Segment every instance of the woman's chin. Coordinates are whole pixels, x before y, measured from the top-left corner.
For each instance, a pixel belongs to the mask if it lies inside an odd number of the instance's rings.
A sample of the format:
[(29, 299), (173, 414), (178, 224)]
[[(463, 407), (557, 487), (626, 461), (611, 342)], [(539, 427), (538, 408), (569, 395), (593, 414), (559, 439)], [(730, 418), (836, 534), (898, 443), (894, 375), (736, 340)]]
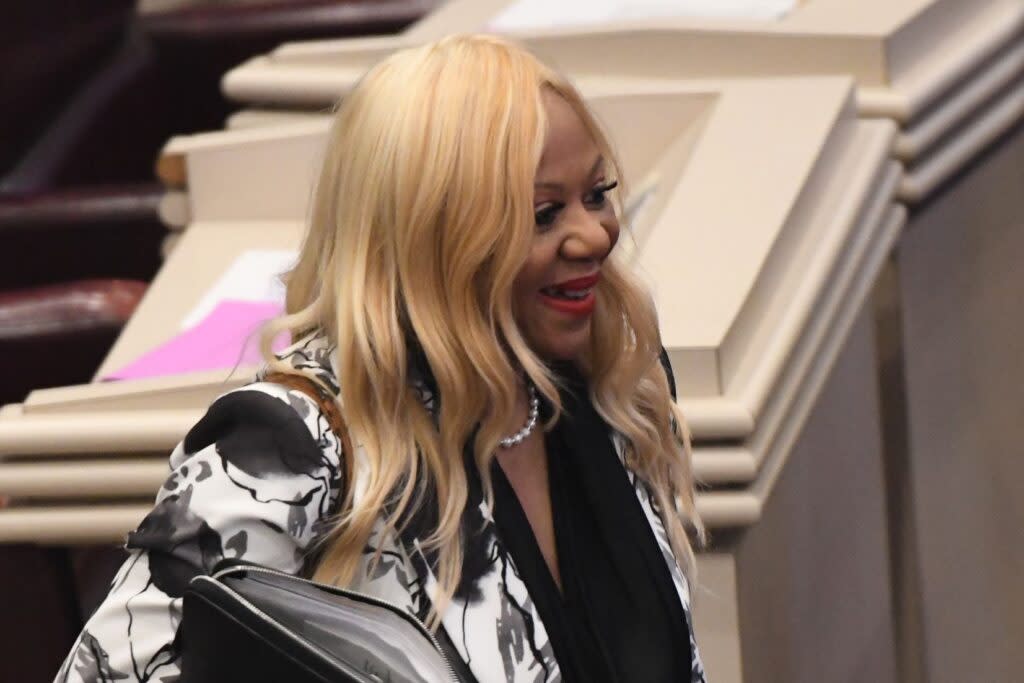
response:
[(534, 340), (531, 345), (535, 353), (544, 360), (551, 361), (570, 361), (578, 359), (588, 349), (590, 342), (590, 326), (588, 325), (583, 329), (549, 335), (543, 338)]

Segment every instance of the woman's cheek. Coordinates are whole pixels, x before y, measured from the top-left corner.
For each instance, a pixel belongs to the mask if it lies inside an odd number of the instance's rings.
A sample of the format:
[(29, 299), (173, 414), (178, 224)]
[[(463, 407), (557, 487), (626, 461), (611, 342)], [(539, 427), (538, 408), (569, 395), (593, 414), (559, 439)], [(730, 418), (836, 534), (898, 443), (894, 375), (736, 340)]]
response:
[(606, 226), (606, 230), (609, 236), (609, 253), (616, 246), (620, 233), (620, 225), (617, 218), (613, 217), (611, 221)]

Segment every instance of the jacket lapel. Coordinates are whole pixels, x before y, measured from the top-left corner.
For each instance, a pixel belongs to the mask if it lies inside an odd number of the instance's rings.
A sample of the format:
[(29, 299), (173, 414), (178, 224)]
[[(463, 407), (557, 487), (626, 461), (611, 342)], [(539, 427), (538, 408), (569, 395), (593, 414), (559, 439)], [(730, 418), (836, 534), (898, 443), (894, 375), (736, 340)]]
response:
[(624, 464), (624, 450), (623, 438), (620, 434), (614, 433), (613, 440), (616, 450), (643, 511), (647, 522), (653, 531), (659, 548), (665, 562), (668, 567), (678, 596), (685, 610), (689, 611), (690, 603), (690, 596), (687, 581), (675, 556), (659, 511), (647, 487), (628, 466)]
[[(507, 681), (542, 683), (562, 680), (561, 676), (543, 623), (511, 557), (502, 546), (496, 534), (493, 519), (487, 506), (482, 501), (478, 508), (486, 521), (482, 529), (469, 540), (466, 555), (486, 558), (486, 567), (468, 585), (464, 583), (442, 614), (442, 625), (459, 655), (480, 683)], [(413, 540), (411, 552), (419, 558), (412, 563), (423, 575), (427, 595), (433, 595), (438, 582), (418, 541)]]
[[(464, 519), (465, 565), (473, 565), (442, 615), (441, 624), (450, 643), (479, 683), (503, 682), (552, 683), (562, 679), (545, 626), (513, 560), (498, 538), (491, 509), (483, 498), (473, 466), (470, 470), (470, 502)], [(381, 546), (386, 562), (364, 578), (367, 588), (423, 619), (429, 611), (430, 599), (438, 585), (433, 566), (417, 535), (424, 526), (415, 524), (408, 526), (398, 538), (385, 538), (376, 531), (367, 549), (368, 556)], [(687, 582), (672, 551), (666, 530), (645, 486), (625, 464), (623, 438), (615, 432), (612, 440), (665, 560), (688, 621), (690, 617), (690, 598)], [(337, 385), (332, 349), (321, 336), (299, 342), (289, 350), (293, 364), (306, 371), (313, 371), (335, 389)], [(437, 415), (437, 395), (428, 372), (412, 379), (416, 390), (428, 411)], [(412, 369), (425, 370), (420, 359), (415, 359)]]
[[(691, 608), (691, 599), (689, 584), (673, 551), (661, 515), (647, 487), (627, 465), (623, 464), (643, 511), (652, 530), (662, 555), (669, 569), (676, 592), (682, 605), (688, 631), (691, 660), (691, 683), (702, 683), (706, 680), (703, 665), (695, 639)], [(624, 462), (624, 448), (623, 437), (616, 432), (612, 437), (621, 462)]]

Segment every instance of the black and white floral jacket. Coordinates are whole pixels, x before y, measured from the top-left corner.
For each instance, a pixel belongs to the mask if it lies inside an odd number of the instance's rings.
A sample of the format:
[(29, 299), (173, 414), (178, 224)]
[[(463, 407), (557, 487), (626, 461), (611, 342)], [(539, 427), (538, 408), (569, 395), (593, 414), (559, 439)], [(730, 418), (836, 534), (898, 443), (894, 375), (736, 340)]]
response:
[[(126, 539), (130, 555), (113, 580), (109, 594), (89, 620), (57, 676), (57, 682), (146, 681), (169, 683), (179, 680), (179, 656), (175, 638), (182, 616), (182, 596), (191, 577), (208, 572), (222, 558), (238, 558), (295, 573), (309, 572), (309, 552), (336, 503), (342, 482), (341, 448), (320, 409), (305, 393), (259, 381), (221, 396), (170, 455), (170, 474), (159, 492), (153, 509)], [(482, 497), (470, 512), (482, 530), (467, 548), (465, 579), (441, 620), (449, 641), (477, 680), (483, 683), (506, 681), (541, 683), (562, 680), (548, 635), (515, 564), (498, 539), (490, 512)], [(382, 535), (382, 522), (371, 538), (353, 588), (396, 604), (423, 619), (435, 578), (414, 535)], [(647, 489), (627, 468), (639, 501), (667, 562), (692, 635), (689, 586), (672, 552), (661, 518)], [(338, 388), (326, 339), (312, 336), (288, 349), (283, 357), (295, 367), (312, 372), (334, 389)], [(355, 496), (359, 494), (364, 463), (358, 443), (353, 447)], [(705, 681), (701, 661), (691, 634), (692, 683)], [(425, 382), (416, 383), (427, 409), (436, 409), (435, 398)], [(384, 559), (374, 567), (369, 561), (378, 547)], [(621, 459), (621, 439), (614, 440)]]

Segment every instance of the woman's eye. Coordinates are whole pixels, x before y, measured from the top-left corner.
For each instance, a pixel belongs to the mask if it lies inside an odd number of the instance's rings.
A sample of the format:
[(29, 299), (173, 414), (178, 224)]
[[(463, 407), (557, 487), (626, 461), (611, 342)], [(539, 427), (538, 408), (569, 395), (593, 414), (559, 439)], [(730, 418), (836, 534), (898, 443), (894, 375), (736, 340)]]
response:
[(556, 204), (554, 205), (547, 206), (535, 212), (535, 221), (538, 226), (550, 226), (555, 222), (558, 212), (561, 208), (561, 205)]
[(592, 206), (599, 208), (603, 207), (607, 199), (606, 194), (618, 186), (617, 180), (612, 182), (595, 187), (587, 198), (587, 203)]

